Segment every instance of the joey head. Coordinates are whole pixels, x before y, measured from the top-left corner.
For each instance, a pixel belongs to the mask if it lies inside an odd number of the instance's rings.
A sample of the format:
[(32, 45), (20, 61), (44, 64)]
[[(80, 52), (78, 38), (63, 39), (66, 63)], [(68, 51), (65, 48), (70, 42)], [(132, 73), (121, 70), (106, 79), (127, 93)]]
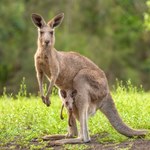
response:
[(72, 120), (71, 119), (73, 114), (73, 110), (75, 106), (75, 97), (77, 93), (77, 90), (65, 90), (67, 91), (63, 90), (60, 90), (59, 94), (62, 100), (63, 105), (62, 103), (61, 113), (60, 116), (62, 120), (63, 118), (62, 112), (63, 110), (64, 105), (67, 110), (68, 114), (68, 125), (71, 126), (72, 126)]

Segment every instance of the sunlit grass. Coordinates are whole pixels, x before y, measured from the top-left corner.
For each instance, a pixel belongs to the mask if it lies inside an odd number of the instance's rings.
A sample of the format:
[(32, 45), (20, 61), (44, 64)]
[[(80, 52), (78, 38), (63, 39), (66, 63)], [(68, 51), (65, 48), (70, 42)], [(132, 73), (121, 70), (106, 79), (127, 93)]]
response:
[[(5, 144), (9, 142), (14, 141), (18, 144), (24, 146), (28, 145), (31, 140), (35, 138), (40, 138), (47, 134), (65, 134), (67, 131), (67, 116), (64, 112), (65, 118), (66, 119), (62, 121), (59, 116), (60, 112), (61, 105), (61, 101), (58, 96), (52, 96), (51, 99), (52, 103), (50, 107), (47, 107), (44, 105), (39, 97), (32, 96), (28, 97), (22, 96), (23, 94), (16, 96), (17, 98), (12, 97), (5, 94), (0, 98), (0, 143)], [(126, 88), (122, 85), (118, 85), (116, 90), (112, 94), (117, 108), (124, 122), (134, 128), (141, 129), (141, 128), (150, 129), (150, 93), (146, 93), (141, 90), (138, 90), (130, 85)], [(128, 139), (128, 138), (116, 132), (112, 127), (106, 118), (101, 112), (97, 112), (95, 116), (89, 119), (89, 127), (90, 135), (100, 134), (101, 135), (106, 134), (105, 136), (101, 136), (97, 139), (100, 143), (115, 142), (120, 142)], [(145, 138), (150, 140), (150, 133)], [(34, 148), (34, 145), (30, 146)]]

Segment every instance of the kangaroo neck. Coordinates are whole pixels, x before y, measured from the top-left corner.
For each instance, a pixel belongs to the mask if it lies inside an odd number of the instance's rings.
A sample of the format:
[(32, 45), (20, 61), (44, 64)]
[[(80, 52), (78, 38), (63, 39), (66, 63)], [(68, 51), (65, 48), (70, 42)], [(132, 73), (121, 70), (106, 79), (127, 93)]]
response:
[(38, 51), (41, 53), (51, 57), (55, 56), (57, 52), (55, 48), (53, 46), (49, 46), (45, 47), (41, 45), (39, 46), (38, 47)]

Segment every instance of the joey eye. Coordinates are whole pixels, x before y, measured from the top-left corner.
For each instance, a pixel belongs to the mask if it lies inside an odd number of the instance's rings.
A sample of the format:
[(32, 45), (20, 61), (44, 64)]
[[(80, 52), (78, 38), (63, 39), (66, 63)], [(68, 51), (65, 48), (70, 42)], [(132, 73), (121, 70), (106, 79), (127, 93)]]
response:
[(67, 107), (69, 103), (67, 102), (69, 101), (66, 101), (66, 105)]

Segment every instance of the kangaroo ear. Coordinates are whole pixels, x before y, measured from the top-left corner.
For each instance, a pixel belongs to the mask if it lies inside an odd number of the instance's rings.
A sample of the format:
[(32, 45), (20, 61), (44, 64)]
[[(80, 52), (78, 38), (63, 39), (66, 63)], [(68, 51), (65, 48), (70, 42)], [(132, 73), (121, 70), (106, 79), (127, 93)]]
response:
[(62, 90), (60, 90), (60, 93), (63, 98), (66, 98), (67, 94), (66, 91)]
[(31, 16), (32, 20), (35, 25), (36, 26), (40, 28), (44, 26), (46, 24), (43, 18), (43, 17), (38, 14), (33, 13)]
[(71, 98), (72, 97), (74, 100), (77, 93), (77, 90), (75, 88), (72, 92)]
[(64, 17), (64, 13), (61, 13), (57, 15), (52, 19), (48, 22), (48, 25), (52, 27), (53, 28), (54, 28), (60, 25)]

